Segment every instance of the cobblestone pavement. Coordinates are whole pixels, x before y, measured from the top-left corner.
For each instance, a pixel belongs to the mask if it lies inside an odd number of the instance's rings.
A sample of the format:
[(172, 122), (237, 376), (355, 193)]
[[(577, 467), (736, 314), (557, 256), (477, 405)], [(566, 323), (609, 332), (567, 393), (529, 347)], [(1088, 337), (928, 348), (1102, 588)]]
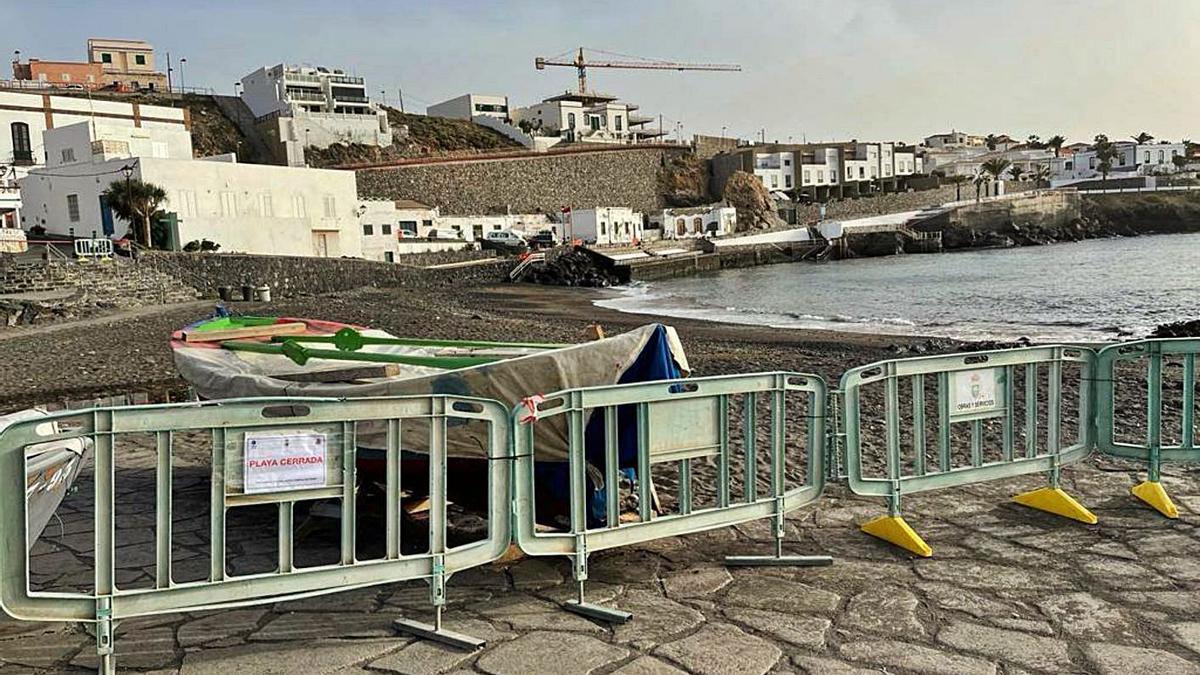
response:
[[(854, 525), (882, 512), (881, 502), (849, 496), (838, 486), (788, 520), (788, 551), (834, 555), (834, 566), (823, 568), (723, 568), (722, 555), (769, 552), (770, 529), (765, 521), (594, 554), (591, 558), (588, 600), (634, 612), (634, 621), (617, 627), (593, 622), (555, 607), (575, 593), (566, 559), (534, 558), (471, 570), (455, 576), (449, 585), (446, 627), (488, 640), (486, 649), (469, 654), (393, 634), (392, 621), (401, 616), (430, 621), (427, 587), (421, 582), (401, 583), (276, 605), (128, 620), (117, 629), (118, 666), (125, 670), (187, 673), (487, 673), (495, 675), (538, 673), (911, 673), (974, 674), (1051, 672), (1120, 674), (1142, 671), (1162, 675), (1200, 671), (1200, 473), (1175, 470), (1163, 479), (1181, 507), (1180, 520), (1169, 522), (1127, 495), (1138, 474), (1106, 460), (1089, 460), (1066, 471), (1063, 486), (1095, 510), (1101, 522), (1093, 527), (1032, 511), (1008, 502), (1009, 495), (1038, 486), (1037, 476), (908, 497), (905, 516), (935, 549), (933, 559), (918, 559), (860, 533)], [(95, 667), (94, 641), (80, 626), (6, 622), (0, 624), (0, 673), (83, 671)], [(33, 551), (33, 584), (86, 584), (87, 501), (68, 504)], [(176, 578), (193, 578), (207, 568), (202, 537), (207, 528), (205, 476), (183, 473), (175, 507)], [(145, 585), (153, 564), (153, 513), (118, 511), (118, 583), (128, 586)], [(234, 571), (250, 571), (270, 562), (269, 555), (234, 543), (230, 548)], [(256, 533), (274, 541), (260, 518), (230, 523), (230, 540)], [(144, 485), (130, 483), (125, 495), (153, 494), (152, 472)]]

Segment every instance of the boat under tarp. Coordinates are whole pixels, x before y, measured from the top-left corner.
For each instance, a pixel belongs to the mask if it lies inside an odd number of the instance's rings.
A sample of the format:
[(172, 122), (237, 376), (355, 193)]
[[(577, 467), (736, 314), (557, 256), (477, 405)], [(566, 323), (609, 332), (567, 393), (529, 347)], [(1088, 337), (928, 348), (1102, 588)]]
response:
[[(675, 329), (661, 324), (646, 325), (612, 337), (571, 345), (396, 338), (385, 331), (320, 320), (282, 317), (216, 317), (174, 332), (171, 345), (178, 370), (202, 398), (213, 399), (270, 396), (342, 398), (440, 394), (495, 399), (510, 407), (537, 396), (565, 389), (671, 379), (688, 375), (689, 367)], [(455, 490), (454, 486), (484, 478), (488, 431), (486, 423), (470, 420), (452, 420), (446, 434), (450, 486), (457, 500), (471, 502), (473, 495), (484, 496), (487, 489)], [(554, 416), (535, 425), (535, 471), (550, 513), (559, 513), (567, 495), (567, 416)], [(431, 431), (423, 419), (401, 424), (401, 445), (407, 476), (422, 475)], [(386, 436), (385, 421), (359, 423), (356, 433), (360, 470), (381, 470)], [(598, 488), (603, 475), (604, 445), (602, 420), (597, 416), (587, 424), (586, 439), (590, 481)], [(633, 424), (621, 424), (619, 444), (620, 469), (636, 468), (636, 436)], [(632, 408), (618, 412), (623, 421), (631, 419)], [(355, 379), (337, 382), (340, 371)], [(364, 363), (377, 369), (361, 370)]]

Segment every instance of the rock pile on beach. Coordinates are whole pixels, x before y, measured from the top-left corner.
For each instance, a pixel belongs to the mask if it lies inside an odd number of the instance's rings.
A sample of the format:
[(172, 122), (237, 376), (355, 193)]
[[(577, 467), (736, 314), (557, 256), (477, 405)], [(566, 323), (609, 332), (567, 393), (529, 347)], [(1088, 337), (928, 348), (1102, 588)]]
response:
[(544, 265), (531, 267), (522, 280), (538, 284), (580, 287), (609, 287), (620, 283), (620, 279), (612, 272), (602, 267), (587, 253), (577, 250), (554, 257)]
[(1151, 338), (1169, 338), (1192, 337), (1200, 337), (1200, 319), (1196, 319), (1163, 324), (1159, 325), (1150, 335)]

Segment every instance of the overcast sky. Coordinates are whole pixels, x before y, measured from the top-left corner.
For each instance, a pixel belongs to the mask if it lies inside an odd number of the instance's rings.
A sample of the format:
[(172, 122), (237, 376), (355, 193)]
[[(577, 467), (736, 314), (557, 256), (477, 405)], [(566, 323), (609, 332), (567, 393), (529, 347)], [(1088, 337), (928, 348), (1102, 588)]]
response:
[(656, 59), (741, 64), (741, 73), (590, 69), (589, 84), (641, 106), (641, 115), (665, 115), (667, 130), (682, 122), (684, 131), (755, 137), (764, 128), (767, 140), (913, 140), (951, 128), (975, 133), (1064, 134), (1073, 142), (1101, 132), (1121, 138), (1145, 129), (1159, 138), (1198, 140), (1200, 9), (1200, 0), (944, 0), (801, 0), (766, 2), (747, 0), (512, 2), (441, 0), (429, 3), (356, 0), (171, 0), (41, 1), (0, 0), (5, 27), (0, 45), (43, 60), (83, 60), (88, 36), (148, 39), (161, 59), (187, 57), (186, 84), (231, 93), (234, 81), (259, 66), (288, 62), (339, 67), (366, 77), (370, 96), (394, 103), (400, 86), (409, 112), (466, 92), (507, 94), (516, 107), (575, 86), (573, 68), (533, 69), (534, 57), (556, 55), (579, 46)]

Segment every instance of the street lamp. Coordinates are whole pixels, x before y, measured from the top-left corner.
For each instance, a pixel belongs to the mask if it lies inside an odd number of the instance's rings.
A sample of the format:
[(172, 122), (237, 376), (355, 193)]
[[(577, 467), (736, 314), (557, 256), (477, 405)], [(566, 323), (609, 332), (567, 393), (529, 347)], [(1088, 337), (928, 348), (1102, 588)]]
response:
[[(120, 171), (124, 175), (125, 181), (125, 194), (127, 200), (131, 190), (131, 178), (134, 171), (133, 165), (128, 164), (121, 167)], [(144, 223), (144, 236), (147, 249), (151, 247), (151, 239), (149, 218), (145, 218)]]
[(242, 92), (239, 92), (239, 88), (241, 87), (241, 82), (239, 81), (235, 81), (234, 84), (234, 88), (235, 96), (240, 96)]
[(179, 62), (180, 64), (180, 84), (181, 94), (186, 94), (185, 66), (188, 60), (185, 58), (181, 58)]

